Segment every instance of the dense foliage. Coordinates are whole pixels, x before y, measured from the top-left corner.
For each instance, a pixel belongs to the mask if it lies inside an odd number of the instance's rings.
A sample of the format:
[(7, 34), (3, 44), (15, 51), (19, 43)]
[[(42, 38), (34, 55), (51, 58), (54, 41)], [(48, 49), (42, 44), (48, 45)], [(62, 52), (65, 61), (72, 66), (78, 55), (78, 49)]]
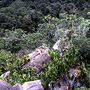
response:
[[(79, 78), (75, 77), (75, 82), (73, 83), (69, 83), (69, 89), (70, 87), (74, 90), (89, 90), (90, 86), (90, 0), (0, 0), (0, 75), (6, 72), (7, 71), (11, 71), (11, 73), (9, 77), (7, 77), (7, 81), (13, 85), (17, 82), (21, 83), (32, 80), (41, 79), (42, 83), (43, 86), (45, 90), (48, 90), (50, 82), (52, 87), (53, 89), (54, 85), (57, 81), (59, 77), (60, 78), (64, 78), (65, 81), (67, 77), (70, 79), (70, 76), (65, 76), (67, 75), (70, 68), (74, 68), (74, 69), (79, 66), (79, 69), (78, 69), (80, 76)], [(35, 50), (33, 49), (43, 44), (49, 46), (51, 50), (50, 49), (47, 53), (50, 57), (50, 62), (45, 66), (44, 64), (44, 68), (43, 71), (37, 74), (32, 68), (28, 69), (21, 70), (21, 67), (27, 63), (26, 56), (22, 58), (21, 57), (19, 53), (21, 50), (25, 55), (25, 50), (30, 50), (28, 51)], [(59, 50), (53, 50), (53, 53), (52, 51), (52, 47), (58, 40), (60, 41), (59, 46)], [(81, 84), (78, 88), (76, 84), (74, 83), (79, 80)], [(57, 83), (59, 85), (60, 87), (60, 83)], [(52, 81), (55, 83), (51, 83)], [(2, 79), (1, 76), (0, 79)]]

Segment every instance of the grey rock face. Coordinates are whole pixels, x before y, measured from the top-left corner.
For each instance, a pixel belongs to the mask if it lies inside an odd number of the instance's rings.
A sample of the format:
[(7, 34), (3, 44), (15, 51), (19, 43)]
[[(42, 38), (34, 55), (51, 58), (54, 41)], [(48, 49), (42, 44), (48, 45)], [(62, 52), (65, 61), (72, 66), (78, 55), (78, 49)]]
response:
[(6, 82), (7, 81), (0, 80), (0, 90), (14, 90), (13, 86)]
[(56, 86), (55, 86), (53, 90), (67, 90), (66, 87), (67, 86), (60, 86), (62, 87)]
[(41, 84), (41, 80), (37, 80), (33, 81), (25, 82), (22, 86), (24, 90), (44, 90), (44, 89)]
[(23, 90), (23, 88), (21, 84), (16, 83), (13, 87), (15, 90)]
[(27, 63), (27, 64), (22, 67), (23, 68), (27, 67), (28, 68), (32, 67), (34, 69), (38, 72), (43, 68), (43, 64), (47, 64), (49, 62), (50, 58), (47, 54), (47, 51), (50, 49), (47, 47), (41, 46), (37, 48), (36, 47), (35, 51), (31, 52), (33, 53), (28, 54), (28, 58), (26, 58), (31, 60)]
[(10, 72), (11, 71), (7, 71), (7, 72), (1, 75), (1, 77), (5, 79), (6, 81), (6, 77), (9, 76)]

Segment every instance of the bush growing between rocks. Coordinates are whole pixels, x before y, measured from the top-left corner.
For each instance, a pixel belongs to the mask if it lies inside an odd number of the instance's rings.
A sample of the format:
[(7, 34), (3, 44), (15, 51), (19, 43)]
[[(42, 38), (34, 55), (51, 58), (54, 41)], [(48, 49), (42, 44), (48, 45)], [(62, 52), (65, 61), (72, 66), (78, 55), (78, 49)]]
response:
[[(77, 88), (77, 84), (75, 84), (77, 81), (78, 79), (80, 82), (82, 87), (84, 84), (85, 84), (87, 88), (87, 90), (88, 90), (89, 87), (90, 89), (90, 77), (89, 77), (90, 75), (89, 70), (90, 64), (87, 64), (82, 58), (79, 62), (77, 55), (76, 57), (76, 52), (80, 52), (76, 50), (78, 49), (75, 50), (73, 47), (65, 50), (64, 50), (62, 55), (60, 55), (60, 52), (56, 50), (55, 51), (51, 53), (50, 49), (47, 53), (50, 57), (50, 61), (44, 69), (44, 70), (41, 74), (41, 78), (42, 84), (45, 90), (47, 90), (49, 88), (48, 84), (49, 86), (50, 82), (54, 82), (52, 83), (51, 84), (51, 85), (53, 89), (56, 84), (57, 84), (57, 85), (61, 83), (60, 82), (68, 82), (70, 86), (71, 88), (75, 89), (76, 86)], [(79, 78), (77, 75), (75, 78), (75, 76), (68, 76), (69, 70), (71, 68), (73, 68), (73, 70), (76, 68), (79, 67), (78, 69), (78, 73), (76, 73), (80, 75)], [(62, 81), (60, 78), (60, 77), (63, 78), (64, 81)], [(70, 80), (73, 82), (69, 82)], [(69, 77), (70, 77), (72, 78), (70, 79)], [(66, 86), (68, 85), (67, 83)], [(80, 73), (81, 70), (81, 74)], [(62, 85), (58, 85), (60, 86)]]
[[(45, 69), (41, 74), (41, 76), (42, 84), (45, 90), (48, 89), (48, 84), (52, 81), (54, 81), (54, 83), (52, 83), (52, 87), (54, 88), (55, 83), (58, 79), (58, 77), (63, 76), (65, 77), (63, 77), (66, 81), (65, 74), (67, 74), (70, 68), (74, 67), (74, 68), (79, 66), (79, 70), (81, 70), (81, 76), (86, 79), (83, 80), (82, 78), (78, 78), (81, 79), (80, 83), (83, 83), (81, 86), (84, 84), (83, 82), (87, 81), (86, 82), (86, 87), (89, 88), (90, 86), (90, 80), (88, 76), (90, 75), (89, 70), (90, 70), (89, 57), (88, 57), (90, 53), (89, 50), (90, 45), (89, 40), (90, 42), (89, 38), (86, 37), (86, 33), (87, 33), (89, 29), (89, 25), (90, 21), (81, 17), (77, 18), (76, 16), (72, 14), (70, 15), (63, 13), (61, 13), (60, 16), (60, 20), (57, 18), (51, 18), (51, 16), (44, 17), (46, 21), (45, 24), (40, 24), (40, 29), (38, 31), (47, 37), (44, 38), (45, 41), (46, 39), (46, 43), (52, 42), (48, 40), (50, 39), (52, 35), (52, 41), (60, 39), (63, 44), (61, 42), (59, 46), (62, 47), (62, 55), (61, 53), (58, 57), (56, 52), (52, 52), (48, 51), (48, 55), (51, 57), (51, 61), (49, 62), (45, 68)], [(71, 88), (75, 88), (77, 86), (71, 86), (74, 85), (74, 82), (72, 82), (68, 84), (70, 84)], [(64, 46), (68, 46), (67, 50), (66, 47)], [(56, 35), (58, 37), (55, 37), (55, 33)], [(47, 82), (46, 80), (47, 78)], [(61, 55), (63, 56), (60, 56)]]
[[(9, 76), (7, 77), (6, 78), (7, 82), (11, 84), (12, 85), (16, 84), (17, 83), (22, 83), (28, 81), (32, 80), (31, 81), (38, 79), (36, 78), (39, 78), (39, 74), (36, 74), (36, 71), (31, 68), (27, 69), (26, 67), (22, 72), (21, 67), (27, 63), (29, 61), (25, 59), (27, 58), (25, 57), (24, 56), (21, 60), (19, 56), (15, 57), (15, 55), (13, 54), (10, 53), (12, 52), (6, 52), (5, 50), (1, 50), (0, 53), (0, 75), (1, 75), (6, 72), (9, 71), (11, 72)], [(4, 80), (5, 79), (1, 78), (2, 79)]]

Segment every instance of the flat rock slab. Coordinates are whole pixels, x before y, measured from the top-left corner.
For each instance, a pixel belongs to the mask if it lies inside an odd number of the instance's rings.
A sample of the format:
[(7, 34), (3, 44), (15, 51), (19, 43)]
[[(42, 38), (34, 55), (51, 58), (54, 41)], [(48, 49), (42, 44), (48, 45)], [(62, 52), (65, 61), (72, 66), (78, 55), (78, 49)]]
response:
[(22, 86), (24, 90), (44, 90), (43, 86), (41, 84), (41, 80), (37, 80), (33, 81), (25, 82)]
[(0, 90), (15, 90), (12, 85), (11, 85), (5, 81), (1, 80), (0, 81)]

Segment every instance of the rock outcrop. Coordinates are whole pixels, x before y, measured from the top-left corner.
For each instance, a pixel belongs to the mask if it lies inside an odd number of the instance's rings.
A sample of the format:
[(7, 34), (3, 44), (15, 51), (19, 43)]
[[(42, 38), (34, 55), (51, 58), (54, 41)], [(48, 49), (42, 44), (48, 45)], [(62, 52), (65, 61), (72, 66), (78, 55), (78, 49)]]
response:
[(0, 90), (44, 90), (43, 86), (41, 84), (41, 80), (38, 80), (26, 82), (22, 85), (17, 83), (13, 86), (6, 82), (7, 81), (0, 80)]
[(27, 64), (22, 67), (22, 71), (25, 67), (29, 68), (32, 67), (34, 69), (38, 72), (43, 68), (43, 64), (47, 64), (49, 62), (50, 58), (47, 54), (47, 52), (49, 49), (49, 47), (39, 46), (41, 47), (36, 48), (35, 51), (31, 52), (33, 53), (28, 54), (27, 60), (30, 59), (30, 60)]
[(0, 90), (15, 90), (12, 85), (11, 85), (5, 81), (1, 80), (0, 81)]
[(14, 90), (24, 90), (21, 84), (17, 83), (13, 86)]
[(6, 81), (6, 77), (9, 76), (10, 72), (11, 71), (7, 71), (7, 72), (1, 75), (0, 77), (4, 78)]
[(41, 84), (41, 80), (34, 80), (36, 81), (25, 82), (22, 86), (24, 90), (44, 90), (44, 89)]

